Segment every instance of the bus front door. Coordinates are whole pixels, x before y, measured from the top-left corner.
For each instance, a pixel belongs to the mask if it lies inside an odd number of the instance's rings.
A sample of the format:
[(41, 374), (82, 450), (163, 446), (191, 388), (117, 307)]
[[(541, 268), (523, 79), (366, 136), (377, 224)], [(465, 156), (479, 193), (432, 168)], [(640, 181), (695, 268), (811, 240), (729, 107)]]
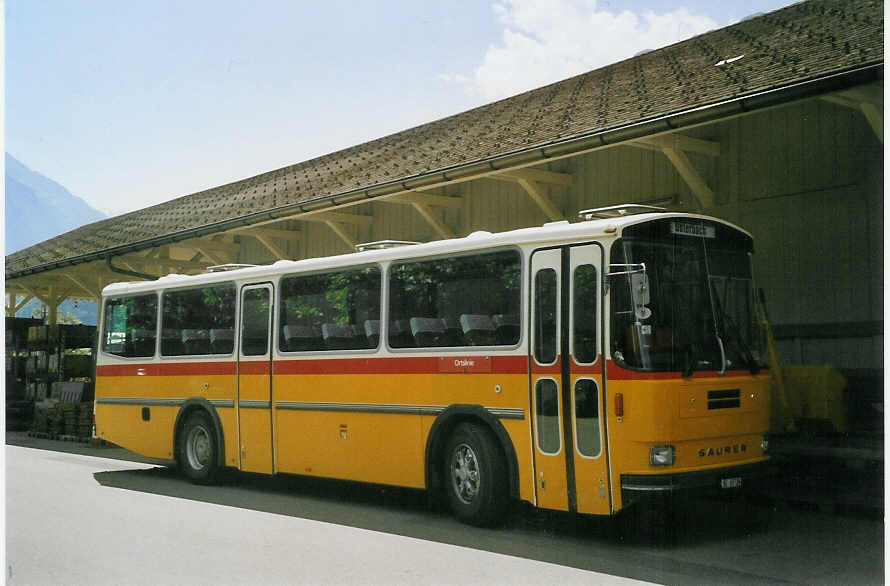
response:
[(539, 249), (532, 255), (530, 277), (531, 343), (530, 352), (536, 499), (539, 507), (591, 514), (611, 514), (607, 450), (603, 421), (604, 417), (602, 337), (602, 248), (597, 243)]
[(237, 399), (239, 430), (239, 466), (241, 470), (262, 473), (274, 473), (273, 457), (271, 354), (270, 336), (272, 317), (271, 311), (273, 294), (272, 284), (246, 285), (241, 291), (239, 340), (238, 347), (238, 394)]

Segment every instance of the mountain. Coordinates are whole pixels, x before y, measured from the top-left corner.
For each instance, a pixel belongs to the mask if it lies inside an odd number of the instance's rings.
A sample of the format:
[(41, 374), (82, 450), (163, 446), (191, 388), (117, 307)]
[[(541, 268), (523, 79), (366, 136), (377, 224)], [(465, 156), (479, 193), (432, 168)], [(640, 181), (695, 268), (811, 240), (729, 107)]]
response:
[[(74, 195), (60, 184), (28, 168), (7, 152), (5, 158), (6, 169), (5, 184), (5, 255), (14, 252), (105, 217), (105, 215), (89, 206), (85, 201)], [(60, 312), (68, 321), (96, 324), (96, 302), (66, 300), (59, 306)], [(18, 317), (31, 317), (41, 304), (33, 299), (18, 312)]]
[(6, 234), (5, 255), (48, 239), (88, 223), (104, 218), (104, 214), (92, 208), (82, 199), (74, 195), (63, 186), (39, 173), (31, 170), (7, 152), (5, 156), (6, 170), (5, 182), (6, 194), (5, 221)]

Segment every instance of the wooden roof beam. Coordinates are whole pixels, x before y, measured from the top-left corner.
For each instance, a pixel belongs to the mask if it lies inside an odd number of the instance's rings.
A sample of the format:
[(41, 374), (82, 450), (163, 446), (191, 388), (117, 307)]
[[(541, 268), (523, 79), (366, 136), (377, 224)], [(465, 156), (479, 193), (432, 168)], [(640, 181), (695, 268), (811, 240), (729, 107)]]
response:
[(266, 249), (270, 251), (277, 260), (286, 260), (290, 258), (286, 251), (274, 242), (273, 238), (262, 231), (257, 230), (249, 233), (248, 234), (259, 241)]
[(700, 139), (676, 133), (667, 134), (642, 138), (628, 143), (631, 146), (653, 150), (662, 150), (666, 148), (670, 148), (679, 151), (691, 152), (711, 157), (718, 157), (720, 154), (720, 142)]
[(678, 149), (670, 148), (662, 148), (663, 152), (673, 165), (681, 177), (686, 183), (703, 208), (708, 208), (714, 205), (714, 194), (705, 181), (698, 172), (684, 152)]
[(337, 222), (331, 221), (325, 221), (324, 223), (348, 246), (350, 250), (355, 250), (356, 243), (351, 236), (347, 234), (343, 226)]
[(855, 88), (841, 92), (823, 95), (821, 99), (828, 102), (852, 109), (859, 110), (863, 115), (879, 141), (883, 145), (883, 99), (879, 88), (870, 86), (866, 88)]
[(551, 222), (564, 219), (563, 214), (541, 190), (536, 182), (528, 179), (520, 178), (517, 182), (525, 191), (529, 196), (538, 206)]
[(380, 202), (404, 205), (412, 205), (419, 203), (425, 206), (442, 207), (452, 209), (461, 209), (463, 205), (463, 198), (459, 196), (447, 196), (425, 193), (414, 191), (410, 191), (378, 199)]
[(350, 214), (330, 211), (324, 211), (317, 214), (307, 214), (293, 218), (302, 221), (331, 222), (339, 224), (348, 224), (360, 226), (370, 226), (373, 222), (373, 217), (354, 214)]
[(455, 238), (455, 233), (440, 220), (436, 216), (427, 204), (419, 202), (412, 202), (412, 206), (433, 229), (440, 238), (446, 239)]
[(523, 180), (552, 185), (563, 186), (571, 186), (573, 182), (573, 178), (571, 174), (551, 171), (542, 169), (528, 168), (514, 170), (508, 170), (489, 176), (494, 179), (516, 181)]

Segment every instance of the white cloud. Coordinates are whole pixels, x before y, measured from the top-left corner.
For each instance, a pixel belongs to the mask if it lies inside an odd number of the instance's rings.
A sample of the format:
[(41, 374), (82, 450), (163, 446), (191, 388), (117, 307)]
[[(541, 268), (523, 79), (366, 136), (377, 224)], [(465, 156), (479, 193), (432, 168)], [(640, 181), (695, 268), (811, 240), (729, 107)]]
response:
[(617, 12), (598, 10), (596, 0), (507, 0), (494, 6), (495, 13), (504, 27), (501, 42), (488, 49), (481, 63), (471, 76), (441, 75), (441, 79), (465, 85), (468, 91), (487, 100), (503, 98), (631, 57), (643, 50), (659, 48), (718, 27), (718, 23), (709, 17), (694, 14), (683, 8), (659, 14), (647, 10), (638, 14), (628, 10)]

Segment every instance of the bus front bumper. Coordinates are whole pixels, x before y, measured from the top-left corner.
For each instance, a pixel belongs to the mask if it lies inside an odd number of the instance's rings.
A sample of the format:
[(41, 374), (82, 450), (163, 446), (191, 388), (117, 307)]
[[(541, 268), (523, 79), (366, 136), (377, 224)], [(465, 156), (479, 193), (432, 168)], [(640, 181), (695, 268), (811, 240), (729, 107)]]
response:
[(750, 464), (682, 473), (641, 475), (627, 474), (621, 475), (622, 500), (625, 506), (633, 502), (659, 496), (683, 494), (702, 491), (736, 491), (750, 487), (765, 477), (767, 472), (767, 461)]

